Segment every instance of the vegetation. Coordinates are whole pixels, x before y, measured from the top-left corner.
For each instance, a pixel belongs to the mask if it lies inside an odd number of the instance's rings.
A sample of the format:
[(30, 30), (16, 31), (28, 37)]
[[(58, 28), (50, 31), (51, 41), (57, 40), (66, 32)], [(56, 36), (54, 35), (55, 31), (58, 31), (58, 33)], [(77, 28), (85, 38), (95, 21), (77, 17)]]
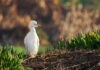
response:
[(96, 10), (96, 8), (99, 9), (100, 9), (100, 0), (62, 0), (63, 3), (68, 3), (66, 2), (75, 3), (77, 6), (77, 4), (81, 4), (86, 7), (90, 7), (90, 6), (95, 8)]
[[(0, 70), (48, 70), (95, 70), (93, 69), (98, 70), (100, 69), (100, 30), (97, 29), (100, 29), (100, 0), (0, 0), (0, 45), (3, 44), (0, 47)], [(36, 29), (40, 40), (40, 45), (39, 52), (36, 58), (27, 60), (26, 62), (22, 63), (23, 59), (29, 58), (28, 57), (27, 52), (25, 48), (22, 47), (24, 37), (29, 30), (28, 29), (28, 25), (31, 19), (33, 19), (37, 21), (37, 22), (42, 26)], [(13, 44), (13, 46), (11, 45), (7, 45), (9, 44)], [(15, 44), (20, 44), (18, 45)]]
[[(48, 66), (50, 66), (49, 60), (51, 60), (51, 63), (55, 63), (53, 60), (53, 59), (61, 60), (59, 59), (64, 59), (64, 61), (65, 62), (66, 59), (69, 60), (70, 62), (70, 57), (72, 57), (73, 59), (76, 57), (75, 60), (74, 61), (76, 62), (77, 60), (76, 59), (79, 58), (79, 62), (81, 63), (82, 61), (82, 64), (85, 60), (86, 62), (88, 58), (89, 58), (93, 57), (97, 57), (100, 58), (99, 55), (99, 51), (99, 50), (92, 53), (91, 54), (93, 54), (98, 53), (98, 55), (94, 55), (96, 56), (92, 55), (90, 56), (89, 55), (89, 54), (84, 52), (86, 52), (87, 52), (86, 50), (84, 51), (83, 50), (84, 54), (84, 55), (88, 55), (90, 57), (88, 57), (87, 59), (86, 57), (86, 56), (83, 56), (83, 54), (81, 51), (77, 52), (74, 52), (74, 51), (70, 53), (67, 52), (69, 51), (65, 49), (69, 49), (67, 48), (71, 49), (69, 48), (73, 49), (78, 48), (83, 48), (88, 50), (90, 51), (92, 51), (88, 49), (95, 49), (100, 47), (100, 30), (96, 31), (94, 31), (86, 33), (81, 33), (76, 36), (71, 38), (72, 39), (67, 40), (63, 39), (58, 42), (53, 48), (51, 47), (50, 49), (49, 47), (47, 48), (42, 46), (39, 50), (39, 53), (43, 52), (47, 49), (48, 52), (44, 53), (46, 54), (40, 54), (34, 59), (32, 59), (28, 61), (27, 62), (22, 64), (22, 60), (27, 57), (24, 56), (27, 56), (26, 51), (24, 48), (15, 47), (13, 46), (8, 46), (10, 45), (6, 46), (0, 47), (0, 70), (32, 70), (31, 68), (37, 69), (42, 68), (44, 68), (43, 65), (47, 65), (47, 69), (50, 69), (48, 68), (52, 69), (56, 67), (55, 66), (56, 65), (58, 66), (58, 63), (52, 65), (54, 65), (54, 66), (53, 68)], [(60, 65), (61, 65), (60, 67), (62, 68), (66, 68), (63, 65), (66, 65), (68, 63), (68, 60), (67, 62), (66, 64), (64, 62), (63, 64), (63, 60)], [(77, 57), (77, 56), (75, 56), (76, 54), (81, 54), (80, 57), (82, 58)], [(96, 62), (100, 60), (97, 59), (94, 59)], [(41, 66), (41, 63), (45, 63), (43, 64)], [(90, 62), (91, 64), (91, 60), (89, 60)], [(81, 65), (77, 63), (76, 63), (78, 65)], [(74, 55), (75, 54), (72, 53), (77, 53)], [(66, 55), (67, 53), (68, 57)], [(56, 60), (54, 61), (58, 62)], [(71, 63), (72, 65), (73, 63), (73, 62)], [(57, 66), (56, 69), (57, 68), (58, 68)], [(53, 51), (50, 51), (51, 50)]]
[(16, 53), (17, 52), (12, 49), (14, 48), (8, 47), (3, 47), (1, 48), (0, 49), (0, 70), (24, 70), (24, 69), (21, 64), (22, 59), (23, 57), (23, 53), (18, 53), (20, 54)]
[[(33, 70), (29, 67), (25, 67), (25, 69), (22, 64), (23, 59), (27, 56), (26, 51), (26, 49), (18, 45), (13, 46), (9, 45), (5, 45), (7, 46), (0, 46), (0, 70)], [(44, 52), (45, 52), (46, 47), (45, 46), (41, 46), (39, 49), (39, 53)]]
[(78, 48), (91, 49), (95, 49), (100, 47), (100, 30), (96, 31), (94, 31), (86, 33), (81, 33), (76, 36), (71, 38), (72, 39), (67, 40), (67, 41), (63, 39), (58, 42), (54, 47), (55, 48), (61, 48), (59, 49), (64, 48), (73, 48), (71, 49)]
[[(89, 8), (91, 3), (93, 8), (94, 4), (99, 6), (100, 0), (43, 0), (39, 1), (31, 0), (6, 0), (8, 1), (1, 0), (0, 3), (0, 8), (1, 6), (0, 13), (0, 43), (18, 43), (22, 43), (23, 41), (23, 39), (28, 31), (27, 27), (30, 20), (32, 19), (36, 19), (41, 26), (39, 29), (37, 29), (38, 34), (41, 40), (42, 44), (54, 43), (56, 42), (67, 34), (66, 38), (67, 37), (78, 33), (81, 31), (87, 31), (100, 28), (100, 26), (98, 24), (100, 23), (99, 21), (100, 17), (99, 13), (99, 9), (95, 10), (93, 9), (87, 9), (87, 5), (89, 5)], [(75, 5), (73, 4), (75, 1)], [(83, 6), (86, 5), (86, 7)], [(94, 8), (96, 9), (98, 7)], [(75, 18), (75, 22), (74, 20)], [(70, 2), (72, 3), (69, 3)], [(84, 5), (81, 5), (82, 4)], [(9, 17), (10, 16), (12, 17)], [(48, 40), (50, 41), (47, 41)]]

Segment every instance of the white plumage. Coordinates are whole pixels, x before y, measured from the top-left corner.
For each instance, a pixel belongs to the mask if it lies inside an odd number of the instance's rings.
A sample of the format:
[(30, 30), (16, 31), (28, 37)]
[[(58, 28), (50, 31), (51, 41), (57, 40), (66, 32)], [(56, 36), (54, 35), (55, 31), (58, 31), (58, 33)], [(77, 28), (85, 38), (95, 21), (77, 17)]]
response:
[(29, 26), (29, 30), (30, 30), (27, 34), (24, 39), (25, 48), (26, 48), (31, 58), (37, 57), (36, 56), (38, 52), (39, 44), (39, 39), (35, 29), (35, 27), (39, 26), (37, 25), (37, 21), (32, 20), (31, 22), (30, 20)]

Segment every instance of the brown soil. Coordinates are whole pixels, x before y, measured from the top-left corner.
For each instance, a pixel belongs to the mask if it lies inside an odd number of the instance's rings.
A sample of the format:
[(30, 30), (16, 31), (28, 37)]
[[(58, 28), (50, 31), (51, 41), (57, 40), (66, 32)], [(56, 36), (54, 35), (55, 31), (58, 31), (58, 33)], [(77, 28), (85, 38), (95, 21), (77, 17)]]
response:
[(58, 50), (56, 50), (52, 52), (53, 51), (47, 52), (44, 54), (39, 54), (36, 58), (32, 59), (29, 60), (24, 63), (23, 64), (24, 67), (28, 66), (29, 67), (30, 67), (34, 70), (100, 70), (100, 49), (96, 49), (98, 50), (82, 50), (68, 51), (62, 50), (64, 51)]

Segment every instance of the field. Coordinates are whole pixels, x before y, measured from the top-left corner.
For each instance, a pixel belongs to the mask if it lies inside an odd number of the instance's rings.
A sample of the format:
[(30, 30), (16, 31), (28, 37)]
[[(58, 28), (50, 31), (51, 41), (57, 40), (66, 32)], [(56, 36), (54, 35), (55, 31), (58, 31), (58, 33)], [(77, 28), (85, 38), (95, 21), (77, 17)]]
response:
[[(100, 70), (100, 0), (0, 0), (0, 70)], [(26, 36), (30, 36), (30, 37), (26, 42), (26, 46), (30, 45), (27, 43), (35, 43), (35, 42), (35, 37), (36, 33), (39, 39), (39, 47), (37, 56), (35, 58), (27, 59), (30, 57), (28, 52), (26, 48), (25, 49), (24, 41)], [(30, 22), (36, 20), (37, 24), (33, 22), (34, 23)], [(30, 47), (35, 47), (31, 45)], [(30, 35), (27, 34), (30, 33)]]
[[(0, 58), (1, 60), (0, 59), (1, 63), (0, 66), (1, 66), (3, 67), (1, 68), (0, 69), (2, 70), (19, 70), (17, 69), (16, 68), (16, 66), (21, 68), (18, 69), (20, 70), (100, 70), (100, 48), (96, 49), (77, 49), (79, 50), (75, 49), (74, 50), (72, 49), (54, 49), (47, 51), (44, 52), (44, 50), (48, 49), (43, 47), (39, 49), (39, 52), (36, 58), (30, 59), (24, 62), (21, 61), (29, 57), (26, 53), (26, 52), (25, 48), (18, 47), (16, 48), (12, 48), (17, 52), (13, 53), (12, 54), (9, 49), (6, 48), (6, 51), (4, 51), (3, 52), (2, 55), (1, 52), (0, 53), (1, 55)], [(1, 56), (3, 55), (5, 54), (5, 52), (6, 52), (6, 54), (5, 56)], [(15, 67), (12, 67), (12, 65), (16, 65), (15, 66)], [(14, 54), (14, 59), (13, 57), (12, 59), (13, 55)], [(4, 63), (1, 62), (4, 61)], [(1, 65), (4, 65), (4, 67), (3, 66)], [(10, 58), (10, 62), (9, 60)], [(17, 59), (17, 63), (16, 61)], [(19, 56), (16, 56), (17, 55)], [(2, 68), (3, 68), (5, 68), (3, 69)]]
[(62, 50), (64, 51), (60, 50), (56, 50), (55, 52), (50, 51), (52, 52), (48, 52), (43, 54), (38, 55), (36, 58), (28, 60), (28, 61), (23, 63), (24, 68), (25, 67), (29, 66), (30, 67), (34, 70), (99, 70), (100, 68), (100, 49), (94, 50), (83, 50), (85, 49), (81, 50), (69, 51), (64, 50), (66, 51)]
[(19, 45), (14, 46), (14, 45), (1, 46), (0, 51), (0, 70), (100, 70), (100, 30), (96, 31), (94, 31), (87, 33), (81, 33), (78, 35), (68, 40), (62, 39), (55, 44), (56, 45), (48, 46), (40, 46), (38, 54), (36, 58), (33, 58), (23, 62), (23, 60), (29, 58), (28, 54), (27, 53), (26, 49)]

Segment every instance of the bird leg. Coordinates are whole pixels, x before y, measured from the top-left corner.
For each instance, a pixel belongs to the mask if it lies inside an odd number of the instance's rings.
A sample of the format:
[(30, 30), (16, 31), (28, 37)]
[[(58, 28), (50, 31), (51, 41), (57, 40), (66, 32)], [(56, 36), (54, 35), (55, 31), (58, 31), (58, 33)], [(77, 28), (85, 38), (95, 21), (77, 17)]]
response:
[(29, 57), (29, 58), (23, 60), (22, 63), (27, 61), (28, 60), (32, 58), (33, 57)]

